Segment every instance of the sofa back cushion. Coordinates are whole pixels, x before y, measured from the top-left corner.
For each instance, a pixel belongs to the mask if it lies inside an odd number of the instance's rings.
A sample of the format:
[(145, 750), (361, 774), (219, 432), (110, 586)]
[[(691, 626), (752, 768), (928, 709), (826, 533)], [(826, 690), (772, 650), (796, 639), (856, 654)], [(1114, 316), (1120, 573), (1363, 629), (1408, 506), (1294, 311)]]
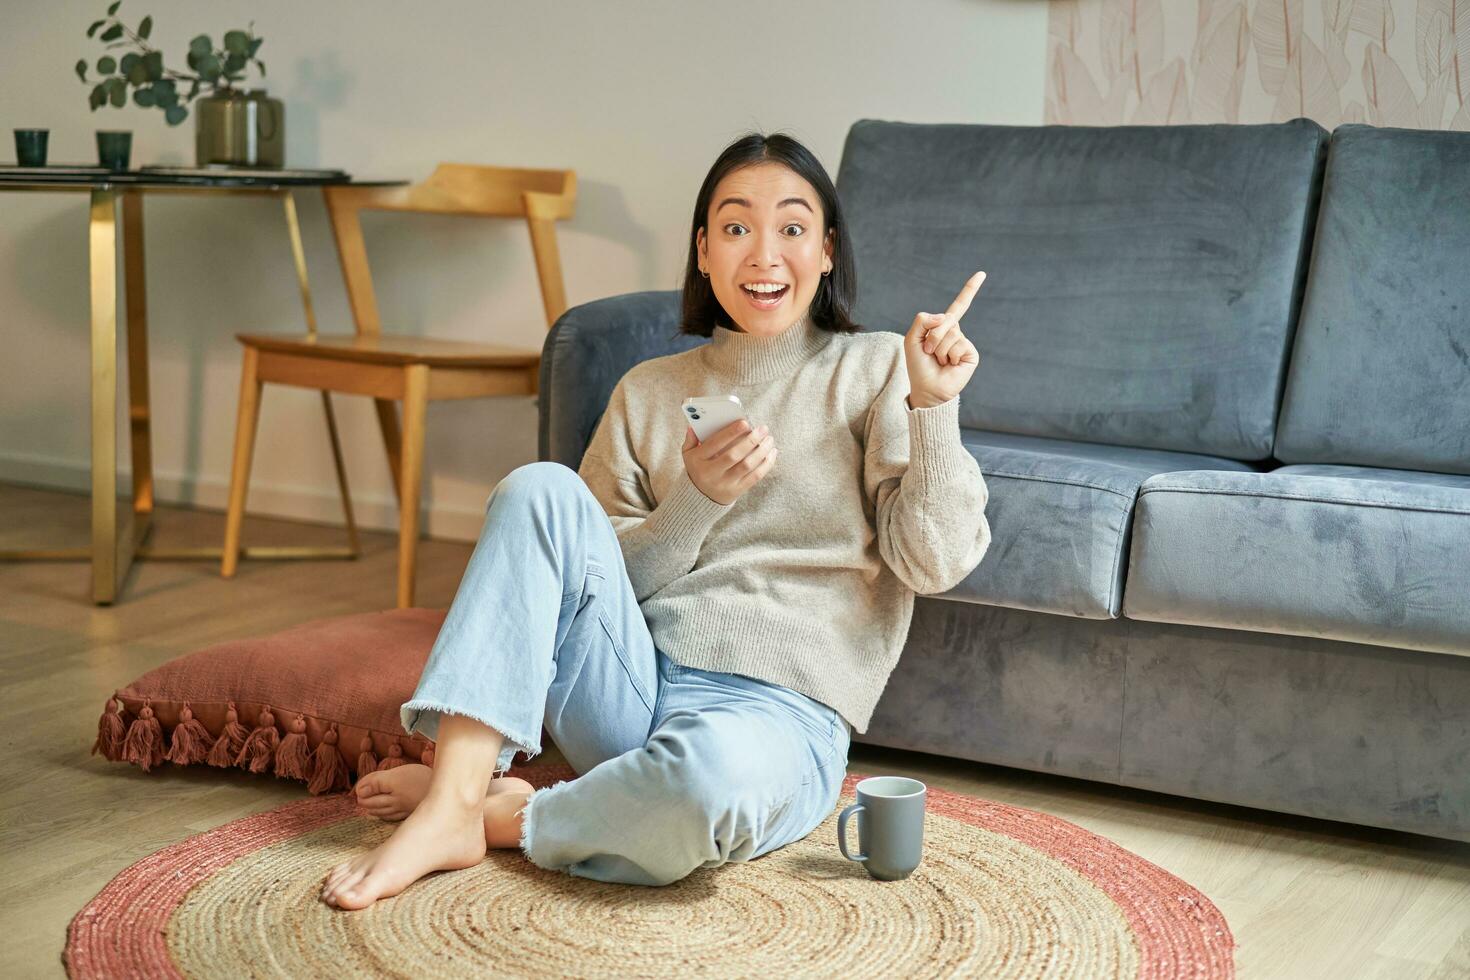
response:
[(1350, 464), (1470, 474), (1470, 133), (1397, 129), (1351, 124), (1336, 129), (1330, 146), (1319, 223), (1301, 319), (1290, 364), (1277, 444), (1277, 457), (1286, 462)]
[(576, 470), (617, 383), (630, 368), (647, 359), (683, 351), (707, 342), (707, 338), (679, 333), (681, 294), (677, 289), (622, 294), (568, 308), (549, 331), (543, 347), (538, 386), (538, 459), (560, 462)]
[(848, 132), (837, 182), (855, 248), (859, 290), (856, 319), (867, 327), (905, 332), (919, 311), (942, 312), (976, 269), (989, 274), (962, 323), (982, 360), (961, 399), (961, 424), (994, 431), (1201, 453), (1252, 461), (1270, 456), (1286, 355), (1298, 306), (1327, 133), (1308, 119), (1277, 124), (1095, 127), (914, 124), (859, 120)]

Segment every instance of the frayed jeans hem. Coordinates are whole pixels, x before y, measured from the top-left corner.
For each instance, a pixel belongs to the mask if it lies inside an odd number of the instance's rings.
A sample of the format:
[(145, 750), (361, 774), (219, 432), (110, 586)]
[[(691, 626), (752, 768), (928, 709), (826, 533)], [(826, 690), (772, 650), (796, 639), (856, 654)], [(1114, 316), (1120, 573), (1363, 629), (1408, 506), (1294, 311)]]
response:
[[(417, 715), (409, 722), (402, 718), (408, 712), (432, 711), (441, 714), (453, 714), (473, 719), (501, 734), (503, 743), (494, 765), (493, 775), (502, 775), (509, 770), (515, 752), (524, 753), (529, 761), (541, 753), (539, 738), (529, 738), (507, 731), (493, 720), (454, 705), (429, 699), (413, 699), (400, 706), (400, 719), (407, 734), (423, 733), (428, 738), (428, 733), (424, 732)], [(438, 735), (436, 724), (434, 735)]]
[(519, 846), (525, 857), (534, 865), (548, 871), (565, 872), (567, 868), (539, 861), (533, 856), (534, 836), (533, 827), (535, 810), (533, 803), (537, 796), (549, 790), (565, 784), (564, 780), (551, 786), (538, 787), (529, 794), (521, 812), (522, 819)]

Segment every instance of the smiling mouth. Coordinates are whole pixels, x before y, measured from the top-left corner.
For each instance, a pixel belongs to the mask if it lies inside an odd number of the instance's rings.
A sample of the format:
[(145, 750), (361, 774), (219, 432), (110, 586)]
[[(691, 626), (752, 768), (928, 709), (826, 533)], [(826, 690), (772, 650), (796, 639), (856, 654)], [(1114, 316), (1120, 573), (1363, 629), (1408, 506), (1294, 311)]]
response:
[(755, 305), (762, 307), (772, 307), (778, 304), (790, 289), (789, 285), (782, 284), (780, 288), (772, 291), (757, 291), (744, 284), (741, 288)]

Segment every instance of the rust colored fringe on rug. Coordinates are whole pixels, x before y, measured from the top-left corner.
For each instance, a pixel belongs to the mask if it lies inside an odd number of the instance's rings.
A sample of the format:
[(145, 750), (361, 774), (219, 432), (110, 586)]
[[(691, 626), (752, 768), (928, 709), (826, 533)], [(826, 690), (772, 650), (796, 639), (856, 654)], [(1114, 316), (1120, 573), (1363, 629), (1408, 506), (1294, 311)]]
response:
[[(406, 969), (419, 977), (589, 975), (689, 976), (881, 976), (1232, 978), (1234, 940), (1220, 911), (1194, 887), (1121, 847), (1072, 823), (1041, 813), (929, 787), (922, 864), (906, 880), (880, 883), (840, 856), (834, 840), (838, 809), (854, 801), (860, 773), (848, 774), (838, 808), (808, 836), (748, 862), (702, 868), (662, 889), (611, 884), (538, 868), (513, 849), (493, 850), (472, 870), (433, 874), (361, 912), (332, 909), (317, 898), (328, 868), (383, 841), (398, 826), (363, 815), (351, 793), (308, 799), (241, 819), (167, 847), (120, 872), (71, 922), (62, 961), (73, 978), (370, 975)], [(537, 765), (511, 771), (539, 787), (576, 777), (567, 766)]]

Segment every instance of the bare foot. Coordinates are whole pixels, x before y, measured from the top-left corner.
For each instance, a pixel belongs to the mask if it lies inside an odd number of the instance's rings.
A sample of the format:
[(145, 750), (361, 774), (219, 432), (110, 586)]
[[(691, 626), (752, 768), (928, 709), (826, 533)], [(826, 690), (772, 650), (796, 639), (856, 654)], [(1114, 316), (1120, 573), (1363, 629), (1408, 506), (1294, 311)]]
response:
[(438, 870), (458, 870), (477, 866), (487, 853), (483, 801), (467, 808), (446, 795), (427, 798), (405, 819), (388, 840), (368, 853), (339, 864), (327, 876), (320, 896), (326, 904), (346, 909), (365, 909), (378, 899), (395, 895), (426, 874)]
[[(426, 796), (432, 777), (432, 768), (419, 764), (407, 764), (390, 769), (373, 772), (361, 778), (356, 785), (355, 791), (359, 805), (372, 816), (387, 821), (400, 821), (406, 818)], [(534, 788), (528, 781), (515, 777), (504, 776), (490, 780), (487, 799), (504, 792), (531, 793)]]

